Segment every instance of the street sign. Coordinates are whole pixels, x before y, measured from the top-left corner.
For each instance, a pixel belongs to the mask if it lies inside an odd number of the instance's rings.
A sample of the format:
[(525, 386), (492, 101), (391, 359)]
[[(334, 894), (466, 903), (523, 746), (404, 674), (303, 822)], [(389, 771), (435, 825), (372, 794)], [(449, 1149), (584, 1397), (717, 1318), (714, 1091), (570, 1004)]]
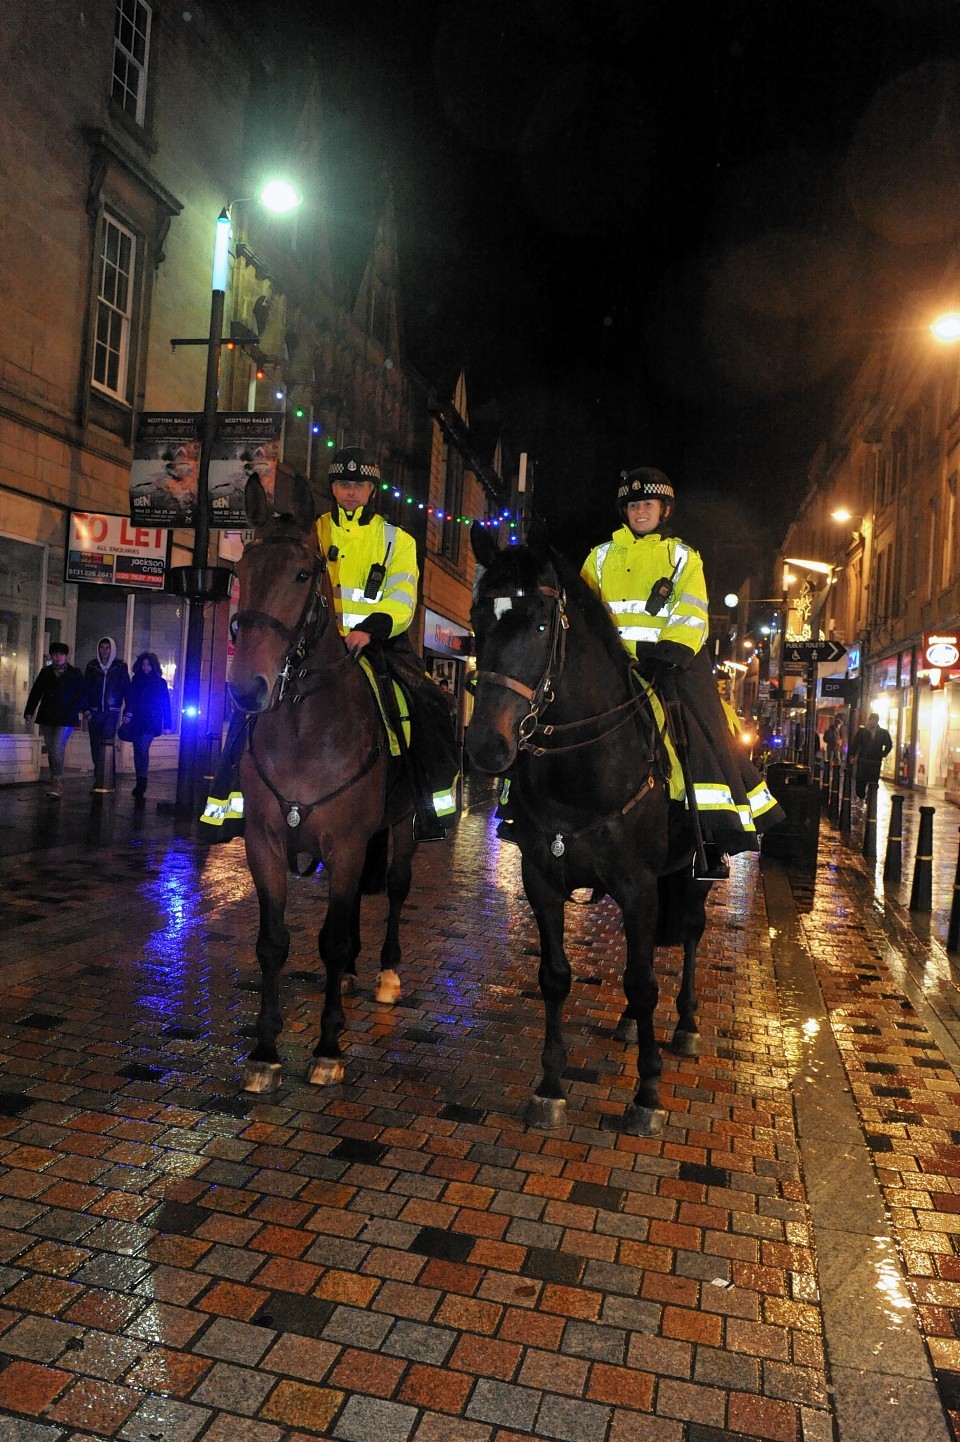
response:
[(845, 677), (823, 677), (820, 682), (821, 697), (825, 699), (839, 699), (848, 704), (852, 704), (856, 701), (859, 684), (858, 680)]
[(784, 658), (787, 663), (794, 662), (809, 665), (833, 663), (840, 660), (846, 653), (846, 648), (839, 643), (831, 640), (805, 640), (798, 642), (787, 642), (784, 648)]

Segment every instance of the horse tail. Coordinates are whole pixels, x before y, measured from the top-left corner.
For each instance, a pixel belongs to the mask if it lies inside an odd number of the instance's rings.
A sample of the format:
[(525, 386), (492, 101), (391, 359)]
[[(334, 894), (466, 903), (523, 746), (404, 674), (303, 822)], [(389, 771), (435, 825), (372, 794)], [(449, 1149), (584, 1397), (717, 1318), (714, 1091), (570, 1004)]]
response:
[(382, 894), (386, 888), (386, 882), (388, 855), (389, 831), (385, 826), (373, 834), (368, 841), (363, 869), (359, 884), (360, 895)]

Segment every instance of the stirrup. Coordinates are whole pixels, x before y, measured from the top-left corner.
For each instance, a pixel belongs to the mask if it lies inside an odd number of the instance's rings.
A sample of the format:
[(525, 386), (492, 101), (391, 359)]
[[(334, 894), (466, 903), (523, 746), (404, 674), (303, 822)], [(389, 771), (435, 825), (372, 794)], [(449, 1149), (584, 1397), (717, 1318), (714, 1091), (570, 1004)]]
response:
[(509, 818), (504, 818), (499, 823), (496, 829), (496, 834), (499, 839), (514, 845), (518, 845), (515, 828), (515, 822)]
[(420, 813), (415, 813), (413, 824), (413, 835), (416, 842), (442, 841), (446, 839), (446, 830), (436, 818), (427, 818), (421, 817)]

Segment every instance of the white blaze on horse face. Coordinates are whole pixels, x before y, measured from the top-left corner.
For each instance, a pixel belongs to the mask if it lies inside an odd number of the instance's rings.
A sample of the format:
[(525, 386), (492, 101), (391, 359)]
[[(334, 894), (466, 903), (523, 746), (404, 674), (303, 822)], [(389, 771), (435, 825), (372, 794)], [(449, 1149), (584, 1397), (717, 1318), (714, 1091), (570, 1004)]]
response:
[(493, 599), (494, 616), (498, 620), (513, 607), (513, 600), (509, 597), (497, 597)]

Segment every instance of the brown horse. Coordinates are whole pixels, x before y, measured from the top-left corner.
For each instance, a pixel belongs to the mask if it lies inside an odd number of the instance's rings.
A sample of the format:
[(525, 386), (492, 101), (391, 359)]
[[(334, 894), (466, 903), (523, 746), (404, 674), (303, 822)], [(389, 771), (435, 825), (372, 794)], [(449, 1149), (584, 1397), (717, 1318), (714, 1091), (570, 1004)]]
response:
[(331, 581), (318, 543), (313, 496), (306, 482), (295, 484), (292, 513), (272, 515), (260, 482), (255, 476), (246, 489), (247, 514), (257, 534), (239, 561), (240, 607), (233, 623), (235, 649), (229, 685), (237, 707), (255, 718), (240, 766), (247, 859), (259, 899), (260, 921), (256, 950), (261, 970), (261, 1001), (255, 1043), (244, 1069), (244, 1090), (269, 1093), (280, 1085), (281, 1066), (276, 1043), (283, 1024), (279, 996), (280, 972), (289, 952), (290, 934), (284, 922), (288, 872), (299, 852), (322, 858), (329, 881), (328, 907), (318, 941), (326, 973), (326, 991), (319, 1036), (306, 1079), (317, 1086), (341, 1081), (342, 979), (353, 974), (360, 949), (360, 895), (387, 888), (389, 912), (375, 997), (379, 1003), (399, 1001), (399, 917), (411, 883), (414, 800), (404, 772), (392, 760), (376, 700), (361, 667), (345, 646), (336, 622)]

